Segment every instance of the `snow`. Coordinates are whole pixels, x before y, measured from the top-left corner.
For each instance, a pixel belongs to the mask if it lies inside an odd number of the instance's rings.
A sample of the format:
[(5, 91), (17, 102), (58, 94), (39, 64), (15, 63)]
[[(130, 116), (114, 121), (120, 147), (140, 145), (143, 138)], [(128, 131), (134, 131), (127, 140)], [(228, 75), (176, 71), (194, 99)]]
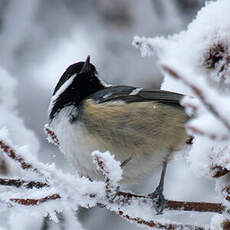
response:
[(10, 133), (10, 138), (15, 144), (22, 145), (26, 145), (30, 142), (30, 149), (31, 153), (36, 154), (39, 148), (39, 144), (33, 132), (25, 127), (24, 122), (18, 115), (17, 112), (17, 98), (15, 94), (16, 87), (18, 83), (17, 82), (13, 77), (9, 75), (9, 73), (0, 66), (0, 74), (1, 78), (0, 91), (0, 112), (1, 116), (0, 121), (0, 129), (4, 129), (2, 135), (3, 139), (5, 134), (9, 135)]
[[(122, 178), (122, 171), (120, 166), (120, 162), (116, 161), (114, 155), (111, 155), (109, 151), (103, 153), (97, 150), (93, 152), (92, 151), (92, 155), (94, 159), (95, 165), (96, 163), (96, 159), (94, 158), (98, 158), (100, 159), (104, 162), (106, 167), (104, 171), (109, 173), (110, 174), (105, 176), (109, 176), (109, 177), (113, 184), (118, 184), (118, 183)], [(99, 169), (97, 165), (98, 170), (100, 170), (100, 167)]]
[(16, 88), (16, 84), (17, 86), (16, 80), (4, 69), (0, 67), (1, 84), (0, 85), (0, 105), (4, 107), (9, 110), (14, 110), (17, 103), (17, 99), (15, 98), (14, 91)]
[(222, 229), (222, 225), (223, 221), (227, 220), (223, 217), (225, 216), (219, 215), (214, 215), (212, 218), (210, 226), (210, 230), (217, 230)]

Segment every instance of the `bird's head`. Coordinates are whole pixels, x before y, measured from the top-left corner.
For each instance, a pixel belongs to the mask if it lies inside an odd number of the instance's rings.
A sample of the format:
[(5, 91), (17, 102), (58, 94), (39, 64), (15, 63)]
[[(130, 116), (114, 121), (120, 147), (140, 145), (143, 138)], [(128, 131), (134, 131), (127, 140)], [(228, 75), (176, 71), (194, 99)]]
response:
[(102, 80), (97, 76), (97, 72), (95, 66), (90, 63), (90, 56), (88, 56), (85, 62), (78, 62), (73, 64), (68, 67), (61, 77), (56, 86), (53, 93), (50, 104), (49, 111), (49, 119), (52, 120), (59, 111), (68, 106), (72, 105), (77, 106), (87, 97), (91, 94), (96, 92), (106, 87)]

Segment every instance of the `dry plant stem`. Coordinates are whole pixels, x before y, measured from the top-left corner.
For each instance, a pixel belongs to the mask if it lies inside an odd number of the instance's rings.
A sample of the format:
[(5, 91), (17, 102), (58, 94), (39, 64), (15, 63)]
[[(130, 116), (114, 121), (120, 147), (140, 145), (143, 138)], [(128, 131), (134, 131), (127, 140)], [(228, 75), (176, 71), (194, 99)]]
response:
[[(147, 226), (151, 228), (155, 228), (169, 230), (174, 230), (178, 229), (183, 230), (183, 229), (190, 230), (188, 229), (195, 230), (209, 230), (209, 227), (191, 225), (183, 224), (169, 224), (157, 222), (152, 220), (148, 220), (148, 221), (138, 217), (131, 217), (127, 214), (125, 214), (119, 207), (120, 210), (117, 212), (115, 212), (123, 218), (128, 220), (129, 221), (135, 222), (138, 224)], [(222, 213), (223, 212), (225, 208), (220, 204), (205, 203), (187, 202), (171, 201), (167, 200), (167, 208), (170, 210), (178, 210), (195, 211), (199, 210), (200, 211), (212, 211), (216, 208), (218, 209), (218, 213)], [(38, 205), (47, 201), (52, 200), (60, 199), (61, 198), (59, 194), (55, 194), (39, 199), (11, 199), (11, 201), (15, 202), (22, 205), (31, 206)], [(128, 193), (123, 193), (124, 196), (125, 194), (125, 202), (127, 202), (127, 197), (143, 198), (148, 199), (147, 197), (139, 195)], [(100, 206), (106, 208), (106, 205), (102, 204), (97, 204)]]
[[(166, 200), (166, 209), (169, 210), (188, 211), (207, 212), (212, 212), (221, 214), (224, 213), (227, 208), (220, 203), (197, 202), (173, 201), (175, 200), (173, 200)], [(141, 201), (143, 202), (141, 203), (147, 203), (151, 202), (151, 200), (148, 196), (133, 194), (134, 193), (119, 192), (117, 195), (117, 199), (114, 201), (117, 202), (120, 204), (124, 203), (128, 203), (133, 199), (137, 199)]]
[(38, 199), (27, 199), (15, 198), (11, 198), (10, 201), (23, 205), (28, 206), (33, 206), (38, 205), (47, 201), (59, 199), (62, 197), (58, 194), (54, 194)]
[(112, 184), (110, 179), (108, 175), (109, 175), (109, 172), (105, 169), (105, 165), (103, 161), (98, 157), (96, 155), (95, 159), (97, 163), (97, 164), (99, 167), (105, 178), (104, 178), (106, 186), (105, 188), (106, 196), (106, 197), (109, 201), (111, 196), (114, 197), (115, 194), (112, 193), (113, 189), (114, 191), (114, 186)]
[(228, 130), (230, 130), (230, 123), (223, 117), (222, 116), (216, 109), (207, 99), (203, 93), (201, 89), (200, 89), (196, 86), (190, 82), (185, 78), (181, 76), (175, 71), (169, 67), (165, 65), (162, 65), (163, 70), (169, 74), (171, 76), (176, 79), (180, 79), (181, 80), (192, 89), (197, 96), (207, 108), (211, 113), (223, 123)]
[[(206, 212), (210, 212), (222, 214), (223, 213), (228, 209), (220, 203), (197, 202), (173, 201), (175, 200), (166, 200), (166, 209), (168, 210), (181, 211), (189, 211)], [(131, 203), (132, 199), (136, 199), (141, 201), (140, 202), (144, 204), (152, 202), (150, 201), (152, 200), (148, 197), (143, 195), (138, 195), (130, 193), (123, 192), (119, 192), (116, 198), (113, 202), (121, 206), (121, 208), (123, 204), (126, 204)], [(58, 194), (53, 194), (40, 199), (31, 199), (13, 198), (10, 200), (22, 205), (29, 206), (33, 206), (51, 200), (59, 199), (62, 197)], [(106, 205), (102, 203), (97, 204), (101, 207), (106, 207)], [(95, 196), (89, 194), (89, 198), (95, 198)]]
[(21, 179), (14, 179), (0, 178), (0, 185), (10, 186), (19, 187), (24, 187), (29, 189), (36, 188), (38, 189), (41, 188), (49, 186), (47, 183), (40, 182), (34, 181), (25, 181)]
[(124, 211), (120, 211), (116, 213), (121, 216), (123, 218), (128, 220), (129, 221), (135, 222), (140, 225), (144, 225), (149, 227), (152, 228), (156, 229), (173, 230), (178, 230), (176, 229), (185, 230), (208, 230), (211, 228), (203, 226), (199, 226), (183, 224), (170, 224), (162, 223), (151, 220), (147, 221), (141, 218), (137, 217), (131, 217), (123, 212)]
[(54, 144), (58, 146), (60, 145), (59, 141), (56, 135), (53, 130), (52, 130), (47, 126), (46, 125), (44, 129), (48, 136), (52, 139)]
[(166, 208), (169, 210), (179, 210), (188, 211), (207, 212), (212, 212), (221, 214), (225, 212), (226, 209), (227, 211), (227, 207), (223, 206), (221, 203), (217, 203), (199, 202), (191, 202), (179, 201), (167, 200), (166, 203)]
[(229, 174), (229, 170), (225, 168), (224, 168), (221, 166), (216, 165), (211, 167), (212, 173), (212, 177), (214, 178), (218, 178), (223, 176), (227, 174), (228, 172)]
[(11, 147), (4, 142), (5, 141), (0, 140), (0, 150), (5, 153), (8, 157), (18, 162), (20, 165), (22, 169), (31, 169), (31, 170), (40, 174), (40, 173), (37, 169), (32, 166), (32, 164), (25, 162), (25, 160), (20, 155), (16, 154), (16, 151)]

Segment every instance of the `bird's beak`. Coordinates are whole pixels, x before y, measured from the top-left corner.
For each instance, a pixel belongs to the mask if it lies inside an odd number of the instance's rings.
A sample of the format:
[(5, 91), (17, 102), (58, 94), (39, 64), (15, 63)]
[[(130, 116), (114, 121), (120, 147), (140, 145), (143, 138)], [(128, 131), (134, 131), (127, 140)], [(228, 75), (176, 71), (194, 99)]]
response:
[(87, 56), (86, 60), (80, 72), (80, 74), (84, 72), (86, 72), (90, 70), (90, 56)]

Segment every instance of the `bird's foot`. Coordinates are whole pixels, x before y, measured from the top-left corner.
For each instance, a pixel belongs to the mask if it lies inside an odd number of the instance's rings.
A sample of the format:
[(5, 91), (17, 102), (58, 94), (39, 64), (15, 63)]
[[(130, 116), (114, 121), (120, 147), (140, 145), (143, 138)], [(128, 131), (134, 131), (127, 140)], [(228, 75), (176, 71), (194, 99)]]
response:
[(166, 203), (165, 196), (164, 198), (163, 192), (161, 186), (158, 186), (154, 192), (147, 195), (152, 199), (152, 200), (154, 208), (155, 208), (157, 216), (158, 215), (163, 214), (163, 211), (165, 207)]

